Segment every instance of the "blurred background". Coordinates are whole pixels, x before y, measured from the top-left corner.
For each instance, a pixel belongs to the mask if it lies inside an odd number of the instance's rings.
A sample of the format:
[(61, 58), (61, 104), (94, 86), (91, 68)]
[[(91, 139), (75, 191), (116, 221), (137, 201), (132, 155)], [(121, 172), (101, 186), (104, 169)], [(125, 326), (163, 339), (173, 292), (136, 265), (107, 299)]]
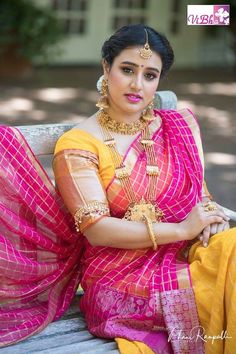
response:
[(0, 123), (8, 125), (21, 125), (55, 123), (76, 123), (96, 112), (95, 104), (98, 98), (96, 83), (101, 73), (100, 58), (100, 50), (103, 43), (118, 27), (130, 23), (144, 23), (165, 34), (174, 48), (175, 54), (175, 64), (168, 76), (160, 83), (159, 90), (173, 90), (178, 98), (178, 108), (189, 107), (197, 115), (201, 129), (205, 153), (206, 179), (209, 189), (215, 199), (225, 206), (236, 210), (236, 37), (236, 1), (230, 2), (230, 26), (186, 26), (187, 4), (221, 4), (221, 1), (151, 0), (0, 0)]

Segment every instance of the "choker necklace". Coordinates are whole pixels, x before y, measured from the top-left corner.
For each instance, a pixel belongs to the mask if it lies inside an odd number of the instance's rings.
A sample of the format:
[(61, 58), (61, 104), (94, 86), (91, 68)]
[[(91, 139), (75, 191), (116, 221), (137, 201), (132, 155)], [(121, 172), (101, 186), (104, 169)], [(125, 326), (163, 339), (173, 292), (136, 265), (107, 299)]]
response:
[(99, 122), (101, 126), (105, 127), (110, 131), (121, 134), (126, 135), (134, 135), (143, 130), (147, 125), (147, 121), (142, 117), (138, 120), (137, 121), (128, 123), (115, 121), (114, 119), (110, 117), (108, 113), (103, 110), (100, 110), (97, 115), (98, 119), (98, 123)]
[[(139, 200), (134, 191), (130, 178), (131, 171), (129, 169), (124, 163), (122, 158), (117, 150), (115, 140), (111, 133), (110, 127), (106, 124), (104, 124), (103, 115), (98, 114), (98, 121), (100, 125), (105, 145), (109, 148), (115, 169), (115, 176), (120, 182), (121, 186), (124, 191), (129, 202), (127, 210), (124, 216), (125, 219), (139, 222), (143, 222), (147, 219), (153, 222), (160, 222), (164, 215), (161, 209), (159, 209), (155, 201), (156, 197), (157, 179), (159, 178), (160, 172), (156, 162), (156, 158), (153, 145), (154, 143), (150, 135), (149, 126), (146, 121), (141, 133), (140, 142), (146, 154), (147, 160), (146, 173), (149, 179), (148, 189), (146, 195)], [(130, 131), (126, 132), (131, 135)]]

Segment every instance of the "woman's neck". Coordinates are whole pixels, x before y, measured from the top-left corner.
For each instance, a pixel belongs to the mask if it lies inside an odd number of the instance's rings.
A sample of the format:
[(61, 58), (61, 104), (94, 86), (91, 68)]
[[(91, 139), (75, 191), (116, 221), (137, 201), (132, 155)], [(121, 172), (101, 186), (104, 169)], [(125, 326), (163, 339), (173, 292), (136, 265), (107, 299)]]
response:
[(117, 109), (113, 107), (109, 107), (107, 110), (107, 112), (111, 118), (118, 122), (130, 123), (139, 120), (142, 114), (142, 112), (129, 112), (118, 110)]

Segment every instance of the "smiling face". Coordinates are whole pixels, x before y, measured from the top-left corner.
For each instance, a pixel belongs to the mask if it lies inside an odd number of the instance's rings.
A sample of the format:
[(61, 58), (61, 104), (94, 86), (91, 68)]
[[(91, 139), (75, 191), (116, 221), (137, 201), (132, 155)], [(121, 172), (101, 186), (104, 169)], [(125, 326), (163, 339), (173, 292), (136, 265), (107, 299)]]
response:
[(118, 56), (116, 56), (111, 66), (109, 66), (106, 62), (103, 64), (104, 72), (104, 76), (108, 81), (108, 89), (109, 107), (108, 112), (111, 117), (119, 121), (132, 121), (140, 118), (142, 112), (152, 100), (158, 85), (162, 67), (162, 61), (159, 55), (153, 51), (151, 58), (147, 59), (143, 59), (140, 55), (139, 51), (141, 47), (132, 47), (123, 50)]

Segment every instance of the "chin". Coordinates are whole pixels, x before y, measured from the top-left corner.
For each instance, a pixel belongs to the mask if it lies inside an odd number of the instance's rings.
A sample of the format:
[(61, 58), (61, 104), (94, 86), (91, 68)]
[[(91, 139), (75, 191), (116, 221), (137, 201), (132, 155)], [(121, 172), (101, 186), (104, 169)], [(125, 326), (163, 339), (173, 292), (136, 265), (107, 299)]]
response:
[(123, 105), (123, 109), (127, 110), (127, 112), (129, 111), (131, 113), (135, 113), (142, 112), (145, 108), (145, 106), (135, 103), (137, 104), (133, 103), (125, 103), (127, 104)]
[(144, 109), (136, 108), (132, 108), (134, 109), (130, 108), (126, 108), (126, 106), (123, 110), (126, 112), (128, 113), (126, 114), (140, 114), (140, 116), (142, 112), (143, 110)]

